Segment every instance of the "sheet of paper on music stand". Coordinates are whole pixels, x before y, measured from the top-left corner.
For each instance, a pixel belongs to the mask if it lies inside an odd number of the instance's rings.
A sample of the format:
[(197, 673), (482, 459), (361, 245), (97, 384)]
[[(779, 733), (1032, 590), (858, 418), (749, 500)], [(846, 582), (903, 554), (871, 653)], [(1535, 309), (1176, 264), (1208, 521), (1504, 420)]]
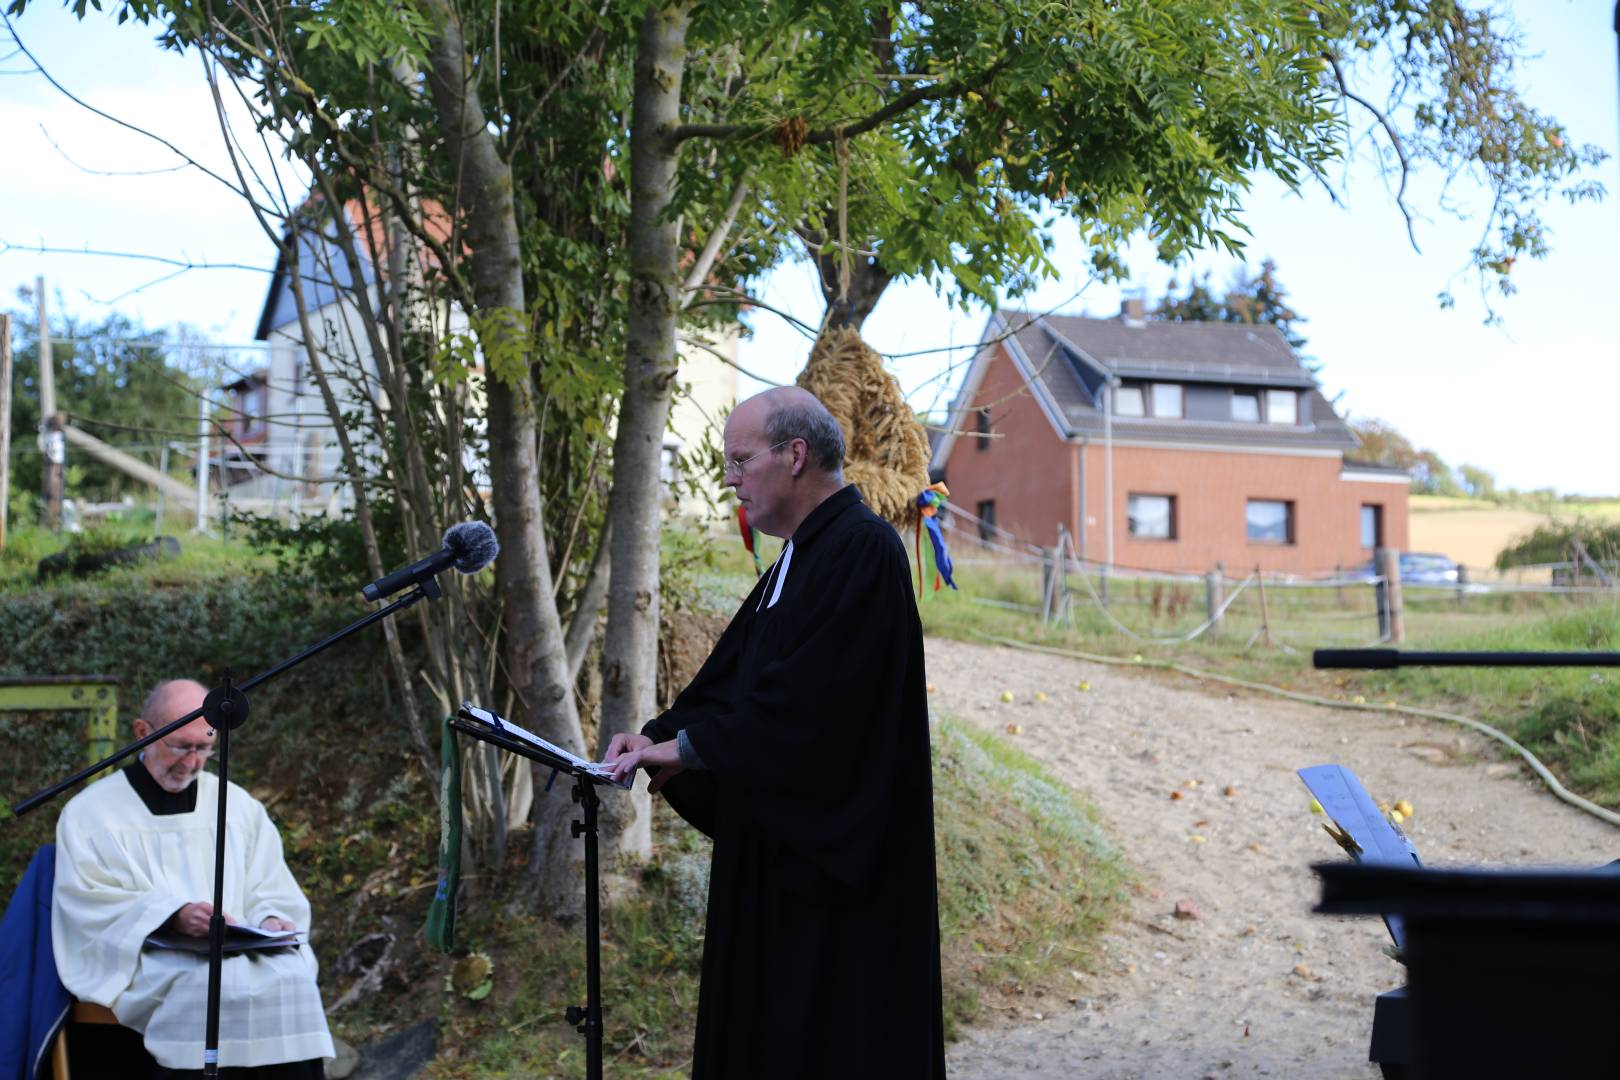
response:
[[(613, 768), (606, 763), (589, 761), (539, 736), (505, 720), (489, 710), (483, 709), (468, 702), (463, 702), (462, 713), (475, 721), (485, 724), (510, 738), (527, 743), (568, 762), (572, 766), (589, 775), (609, 779)], [(633, 782), (633, 774), (618, 786), (629, 788)]]

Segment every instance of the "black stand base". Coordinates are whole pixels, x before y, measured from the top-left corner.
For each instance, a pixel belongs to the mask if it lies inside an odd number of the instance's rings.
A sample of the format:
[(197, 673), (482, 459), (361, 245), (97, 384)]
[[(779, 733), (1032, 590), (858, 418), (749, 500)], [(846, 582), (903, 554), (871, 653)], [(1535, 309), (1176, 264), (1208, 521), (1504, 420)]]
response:
[(577, 838), (583, 835), (585, 840), (587, 984), (587, 998), (584, 1007), (570, 1005), (564, 1015), (587, 1040), (587, 1080), (601, 1080), (603, 1064), (603, 1030), (600, 983), (600, 917), (598, 827), (599, 800), (594, 783), (579, 775), (572, 790), (572, 798), (583, 807), (584, 819), (572, 822), (572, 835)]
[(604, 780), (580, 771), (574, 763), (549, 753), (543, 748), (504, 733), (486, 723), (459, 714), (449, 720), (452, 729), (574, 777), (572, 799), (582, 807), (583, 819), (572, 821), (571, 836), (585, 840), (585, 916), (587, 993), (585, 1005), (570, 1004), (565, 1011), (565, 1017), (586, 1039), (587, 1080), (601, 1080), (603, 1073), (603, 1010), (601, 1002), (600, 905), (598, 829), (599, 797), (595, 788)]

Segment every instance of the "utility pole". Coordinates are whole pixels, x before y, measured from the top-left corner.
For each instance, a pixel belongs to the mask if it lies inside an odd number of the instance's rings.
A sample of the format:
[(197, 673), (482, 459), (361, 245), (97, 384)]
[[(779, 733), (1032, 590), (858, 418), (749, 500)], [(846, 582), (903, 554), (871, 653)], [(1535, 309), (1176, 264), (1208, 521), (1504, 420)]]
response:
[(65, 460), (65, 440), (62, 430), (62, 420), (56, 408), (53, 347), (49, 328), (44, 276), (36, 276), (35, 298), (38, 322), (38, 360), (41, 415), (39, 442), (44, 456), (43, 489), (46, 511), (46, 527), (56, 531), (60, 526), (63, 491), (63, 475)]
[(198, 432), (196, 494), (196, 531), (200, 533), (208, 533), (207, 509), (208, 495), (209, 441), (209, 402), (206, 394), (198, 394)]
[(1110, 579), (1113, 572), (1114, 556), (1114, 517), (1112, 421), (1114, 409), (1114, 391), (1120, 380), (1110, 374), (1102, 385), (1104, 412), (1104, 509), (1105, 559), (1101, 580), (1101, 598), (1105, 607), (1110, 603)]
[(11, 320), (9, 315), (0, 313), (0, 551), (5, 547), (9, 494), (9, 460), (12, 404), (12, 375)]

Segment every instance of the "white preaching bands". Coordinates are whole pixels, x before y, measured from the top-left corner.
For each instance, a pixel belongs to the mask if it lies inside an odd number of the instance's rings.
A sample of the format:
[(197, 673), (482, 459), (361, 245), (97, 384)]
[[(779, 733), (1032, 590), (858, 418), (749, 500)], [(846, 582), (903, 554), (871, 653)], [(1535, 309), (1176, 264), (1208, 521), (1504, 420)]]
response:
[(779, 599), (794, 549), (793, 541), (789, 539), (779, 558), (773, 566), (771, 572), (775, 574), (774, 588), (770, 592), (769, 602), (765, 603), (765, 593), (762, 591), (759, 603), (756, 604), (756, 612), (762, 607), (769, 608), (775, 606)]

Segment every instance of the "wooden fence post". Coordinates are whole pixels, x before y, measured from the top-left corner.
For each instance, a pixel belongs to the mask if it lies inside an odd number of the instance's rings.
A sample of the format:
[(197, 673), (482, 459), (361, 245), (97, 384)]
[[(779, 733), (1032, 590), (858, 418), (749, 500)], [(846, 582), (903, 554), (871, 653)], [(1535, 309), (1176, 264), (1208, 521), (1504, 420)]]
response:
[(1050, 547), (1042, 549), (1042, 623), (1046, 625), (1052, 616), (1055, 601), (1054, 594), (1057, 577), (1056, 563), (1059, 549)]
[(1211, 637), (1217, 636), (1221, 630), (1223, 619), (1221, 608), (1224, 601), (1222, 574), (1218, 571), (1209, 571), (1205, 577), (1207, 617), (1209, 624), (1206, 634)]
[(1379, 571), (1387, 583), (1385, 592), (1388, 623), (1388, 641), (1397, 644), (1404, 643), (1404, 618), (1398, 549), (1381, 548), (1376, 552)]
[(1271, 648), (1272, 642), (1269, 625), (1269, 617), (1263, 576), (1263, 572), (1257, 563), (1254, 571), (1258, 588), (1259, 603), (1261, 618), (1261, 630), (1266, 647)]

